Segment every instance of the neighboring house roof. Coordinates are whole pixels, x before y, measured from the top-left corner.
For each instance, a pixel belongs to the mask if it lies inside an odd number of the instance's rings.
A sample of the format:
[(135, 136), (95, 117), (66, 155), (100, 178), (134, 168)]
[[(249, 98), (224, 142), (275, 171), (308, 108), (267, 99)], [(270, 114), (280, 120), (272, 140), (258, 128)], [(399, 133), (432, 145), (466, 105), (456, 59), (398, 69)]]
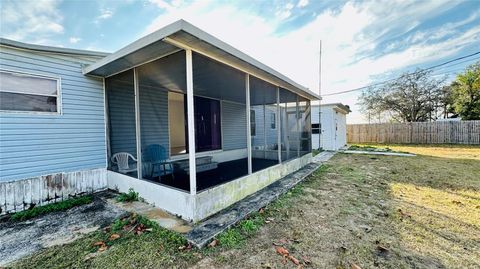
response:
[(340, 110), (341, 110), (342, 113), (347, 114), (351, 112), (350, 107), (341, 103), (326, 103), (328, 104), (315, 105), (313, 106), (319, 107), (317, 106), (326, 107), (330, 106), (335, 107)]
[(144, 37), (92, 64), (84, 68), (84, 74), (107, 77), (127, 70), (131, 68), (154, 60), (179, 51), (185, 48), (191, 48), (192, 50), (205, 55), (211, 57), (215, 60), (228, 64), (281, 87), (288, 89), (310, 99), (320, 99), (320, 96), (312, 92), (307, 88), (299, 84), (264, 64), (251, 57), (189, 23), (183, 20), (179, 20), (156, 31)]
[(55, 53), (59, 54), (80, 55), (89, 56), (104, 57), (110, 54), (108, 53), (95, 51), (75, 49), (56, 47), (40, 45), (24, 43), (4, 38), (0, 38), (0, 45), (36, 51), (43, 52)]

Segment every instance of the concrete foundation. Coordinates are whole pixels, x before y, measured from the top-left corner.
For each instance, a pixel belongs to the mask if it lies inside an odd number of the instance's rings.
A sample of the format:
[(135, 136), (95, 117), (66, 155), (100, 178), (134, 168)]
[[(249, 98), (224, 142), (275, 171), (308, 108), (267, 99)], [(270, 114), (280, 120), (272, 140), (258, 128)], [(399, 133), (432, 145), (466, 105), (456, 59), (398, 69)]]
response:
[(107, 172), (108, 187), (122, 192), (128, 192), (128, 188), (133, 188), (145, 201), (154, 205), (168, 212), (179, 216), (184, 220), (196, 222), (216, 213), (223, 209), (260, 190), (280, 179), (285, 176), (300, 169), (311, 162), (312, 156), (310, 153), (303, 156), (268, 168), (257, 172), (200, 192), (193, 196), (188, 192), (148, 181), (138, 179), (111, 171)]

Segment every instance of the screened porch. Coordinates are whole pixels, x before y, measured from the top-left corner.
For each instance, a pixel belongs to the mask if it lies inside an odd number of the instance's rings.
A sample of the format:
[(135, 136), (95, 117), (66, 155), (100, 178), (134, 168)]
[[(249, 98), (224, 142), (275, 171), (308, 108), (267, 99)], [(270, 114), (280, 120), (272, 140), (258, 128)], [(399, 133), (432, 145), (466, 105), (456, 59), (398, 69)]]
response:
[(310, 111), (310, 101), (304, 97), (191, 50), (179, 50), (166, 56), (105, 78), (109, 166), (109, 170), (142, 180), (193, 194), (245, 176), (307, 154), (311, 152)]

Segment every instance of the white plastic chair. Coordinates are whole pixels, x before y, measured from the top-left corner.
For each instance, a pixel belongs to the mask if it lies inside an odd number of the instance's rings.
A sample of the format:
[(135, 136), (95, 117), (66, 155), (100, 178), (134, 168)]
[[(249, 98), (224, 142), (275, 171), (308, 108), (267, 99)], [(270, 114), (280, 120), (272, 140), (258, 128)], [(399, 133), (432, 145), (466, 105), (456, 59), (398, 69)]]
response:
[(137, 162), (137, 159), (131, 154), (127, 152), (118, 152), (120, 153), (116, 153), (111, 157), (112, 163), (116, 164), (118, 168), (118, 172), (124, 174), (128, 174), (126, 173), (137, 171), (137, 168), (136, 163), (134, 167), (130, 167), (129, 160), (130, 157), (133, 161)]

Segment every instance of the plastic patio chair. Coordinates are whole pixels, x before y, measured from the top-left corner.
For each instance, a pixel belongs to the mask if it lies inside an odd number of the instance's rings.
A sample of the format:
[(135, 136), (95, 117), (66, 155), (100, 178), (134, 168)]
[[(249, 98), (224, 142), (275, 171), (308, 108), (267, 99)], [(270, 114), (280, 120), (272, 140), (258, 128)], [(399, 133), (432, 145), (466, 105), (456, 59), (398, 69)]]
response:
[[(148, 145), (144, 151), (142, 161), (150, 164), (151, 168), (150, 169), (150, 176), (154, 177), (158, 176), (167, 175), (173, 175), (174, 169), (173, 165), (168, 159), (167, 151), (163, 146), (156, 144)], [(158, 171), (155, 170), (158, 166)]]
[(115, 153), (111, 158), (112, 163), (116, 164), (118, 168), (118, 172), (124, 174), (128, 174), (126, 173), (137, 171), (137, 167), (135, 163), (135, 166), (131, 167), (129, 161), (130, 157), (136, 163), (137, 159), (131, 154), (127, 152), (118, 152), (120, 153)]

